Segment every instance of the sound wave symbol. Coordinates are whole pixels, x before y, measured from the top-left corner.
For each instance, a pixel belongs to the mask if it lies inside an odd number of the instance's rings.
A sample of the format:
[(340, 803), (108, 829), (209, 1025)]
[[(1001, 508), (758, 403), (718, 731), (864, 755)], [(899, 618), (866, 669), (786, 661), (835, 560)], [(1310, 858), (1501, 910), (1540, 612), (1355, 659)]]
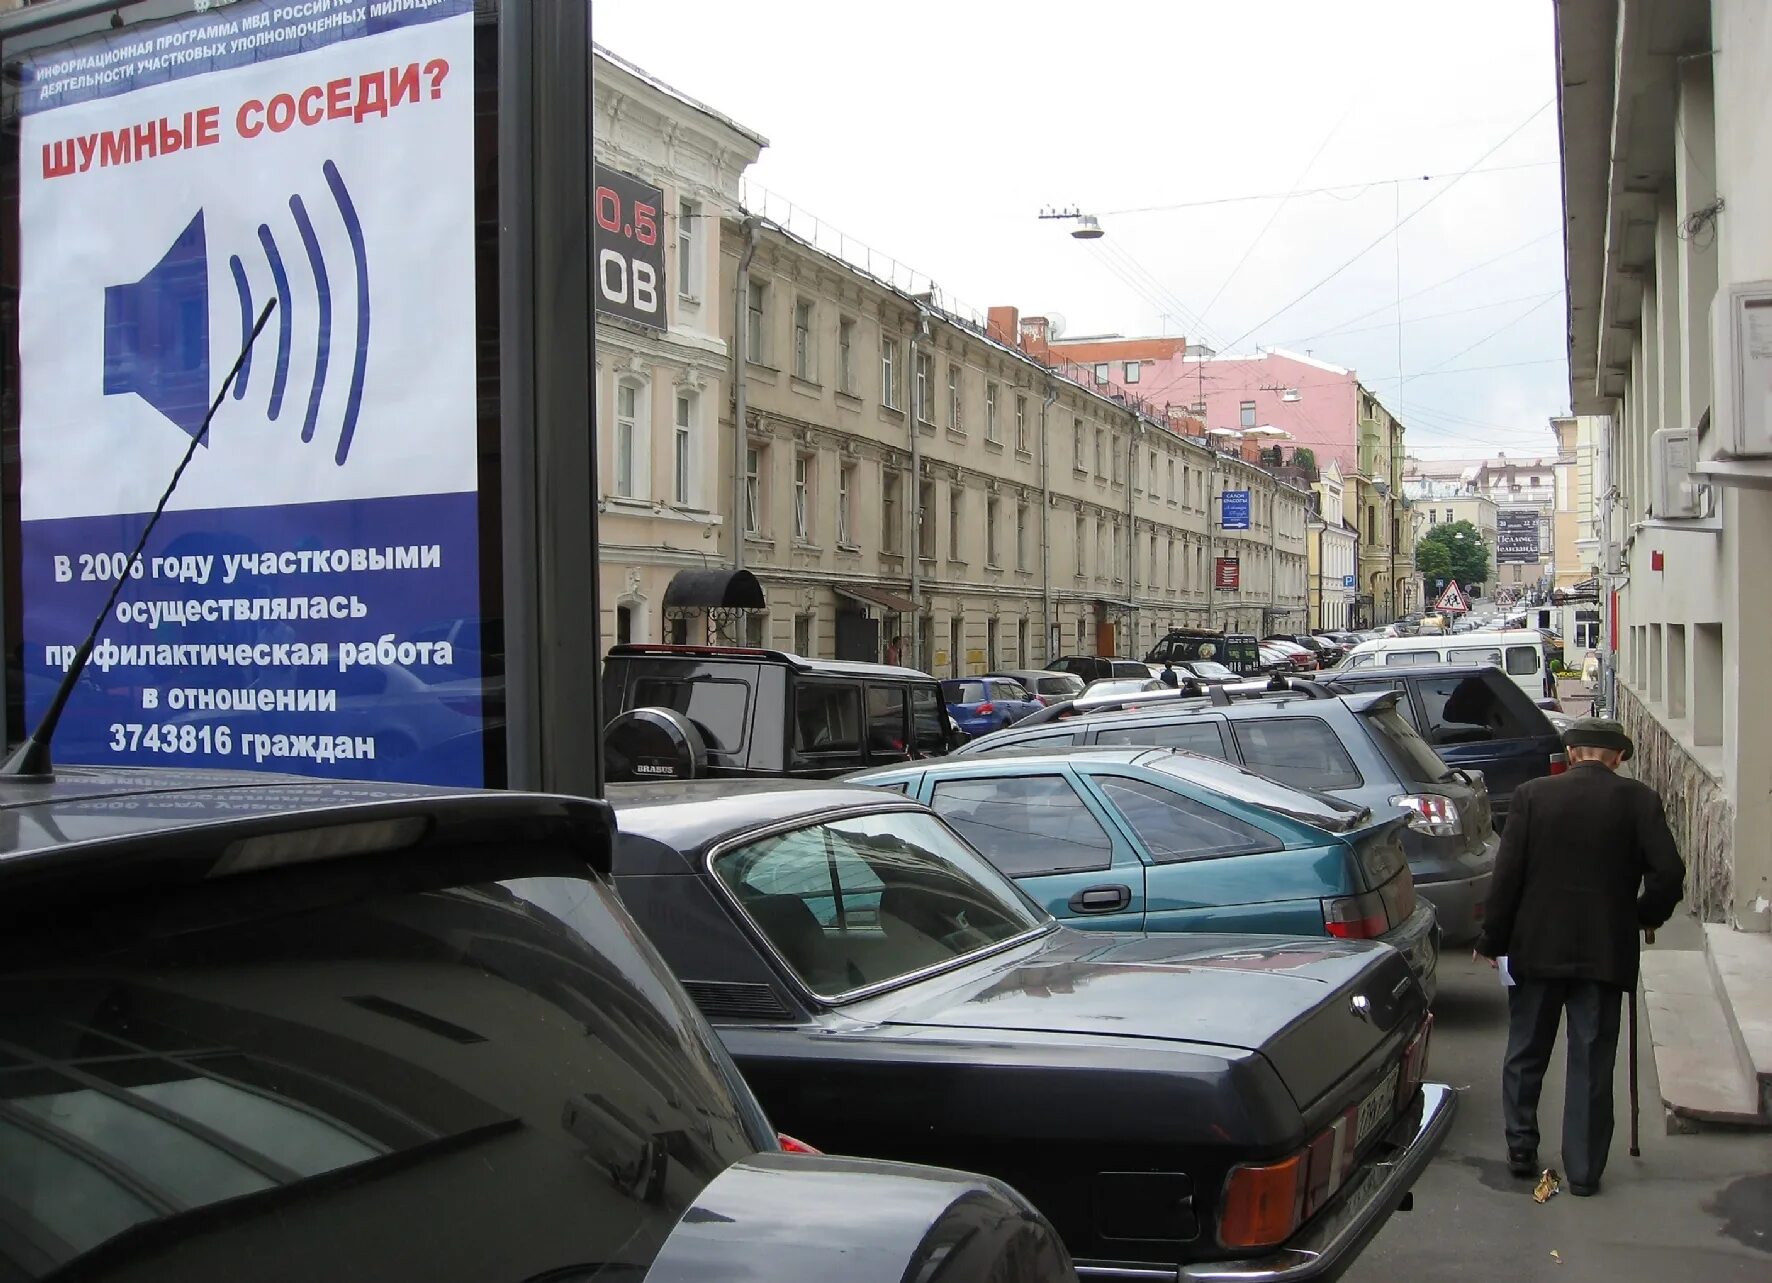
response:
[[(343, 466), (348, 456), (360, 418), (371, 322), (368, 262), (362, 225), (347, 187), (334, 161), (326, 160), (322, 169), (351, 247), (354, 270), (357, 329), (349, 384), (334, 461)], [(313, 278), (317, 311), (315, 358), (301, 434), (304, 443), (313, 441), (330, 366), (333, 343), (333, 285), (316, 231), (301, 195), (291, 195), (288, 204)], [(270, 224), (261, 222), (257, 232), (278, 300), (278, 347), (267, 407), (267, 419), (277, 422), (283, 410), (294, 338), (294, 299), (288, 268)], [(230, 256), (230, 267), (239, 302), (243, 347), (257, 316), (246, 268), (239, 254)], [(252, 368), (250, 349), (232, 391), (236, 401), (247, 396)]]

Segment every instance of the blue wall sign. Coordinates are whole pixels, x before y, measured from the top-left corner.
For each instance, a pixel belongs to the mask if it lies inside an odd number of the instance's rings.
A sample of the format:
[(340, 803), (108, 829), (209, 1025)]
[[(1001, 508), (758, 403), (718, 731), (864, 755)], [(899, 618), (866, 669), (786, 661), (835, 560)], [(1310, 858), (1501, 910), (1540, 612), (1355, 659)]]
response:
[(1221, 493), (1221, 529), (1250, 529), (1250, 492), (1246, 490), (1228, 490)]

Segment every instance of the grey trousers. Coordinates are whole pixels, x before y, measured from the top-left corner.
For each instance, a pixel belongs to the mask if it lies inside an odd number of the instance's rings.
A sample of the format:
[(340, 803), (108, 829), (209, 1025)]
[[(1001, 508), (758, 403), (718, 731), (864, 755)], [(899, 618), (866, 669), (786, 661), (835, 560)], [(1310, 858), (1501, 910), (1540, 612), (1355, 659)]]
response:
[(1613, 1079), (1624, 989), (1590, 980), (1521, 981), (1509, 988), (1509, 1038), (1503, 1074), (1504, 1123), (1509, 1151), (1538, 1149), (1538, 1107), (1542, 1085), (1563, 1015), (1567, 1013), (1568, 1048), (1562, 1143), (1564, 1174), (1573, 1183), (1597, 1186), (1606, 1165), (1613, 1129)]

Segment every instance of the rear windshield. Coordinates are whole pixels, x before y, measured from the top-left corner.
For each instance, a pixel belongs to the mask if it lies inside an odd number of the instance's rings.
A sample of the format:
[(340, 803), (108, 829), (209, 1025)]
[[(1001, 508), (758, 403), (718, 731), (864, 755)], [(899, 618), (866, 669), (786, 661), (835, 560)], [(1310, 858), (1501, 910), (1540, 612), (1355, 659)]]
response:
[(980, 681), (957, 681), (951, 680), (941, 683), (944, 696), (948, 702), (961, 704), (986, 702), (989, 698), (986, 684)]
[(1037, 679), (1037, 692), (1044, 695), (1062, 695), (1080, 692), (1084, 687), (1084, 683), (1074, 675), (1059, 675)]
[(1367, 808), (1321, 792), (1290, 786), (1220, 759), (1187, 752), (1171, 751), (1140, 759), (1140, 764), (1198, 785), (1231, 800), (1257, 806), (1330, 832), (1342, 832), (1356, 827), (1370, 814)]
[[(704, 1024), (682, 1006), (677, 987), (603, 884), (577, 873), (442, 886), (416, 863), (350, 899), (337, 872), (284, 871), (211, 883), (204, 893), (141, 899), (85, 932), (13, 940), (0, 999), (0, 1276), (28, 1279), (71, 1273), (201, 1281), (252, 1278), (264, 1271), (291, 1278), (461, 1278), (464, 1261), (497, 1261), (500, 1278), (631, 1279), (645, 1273), (666, 1237), (709, 1180), (768, 1142), (764, 1122)], [(583, 866), (562, 852), (560, 869)]]
[(639, 708), (657, 706), (673, 709), (689, 718), (699, 729), (711, 748), (728, 753), (737, 752), (744, 744), (751, 685), (746, 681), (708, 676), (672, 676), (639, 676), (633, 682), (627, 708)]
[(1232, 720), (1231, 729), (1245, 763), (1254, 770), (1292, 785), (1319, 790), (1359, 787), (1364, 781), (1333, 728), (1323, 719), (1311, 714), (1290, 717)]
[(1391, 705), (1379, 709), (1369, 710), (1361, 714), (1374, 740), (1393, 767), (1398, 770), (1404, 780), (1425, 783), (1439, 783), (1449, 778), (1449, 768), (1409, 723)]

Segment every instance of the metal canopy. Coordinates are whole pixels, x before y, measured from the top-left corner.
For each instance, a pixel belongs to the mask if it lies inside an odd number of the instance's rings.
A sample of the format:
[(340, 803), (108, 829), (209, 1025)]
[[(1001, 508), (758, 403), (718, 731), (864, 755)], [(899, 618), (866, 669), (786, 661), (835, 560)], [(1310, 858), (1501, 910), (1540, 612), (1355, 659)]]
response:
[(880, 587), (847, 584), (832, 586), (837, 594), (865, 605), (878, 607), (903, 614), (916, 614), (918, 610), (917, 602), (908, 597)]
[(765, 610), (763, 587), (749, 570), (718, 569), (684, 569), (675, 574), (665, 590), (663, 605), (666, 610), (718, 609)]

